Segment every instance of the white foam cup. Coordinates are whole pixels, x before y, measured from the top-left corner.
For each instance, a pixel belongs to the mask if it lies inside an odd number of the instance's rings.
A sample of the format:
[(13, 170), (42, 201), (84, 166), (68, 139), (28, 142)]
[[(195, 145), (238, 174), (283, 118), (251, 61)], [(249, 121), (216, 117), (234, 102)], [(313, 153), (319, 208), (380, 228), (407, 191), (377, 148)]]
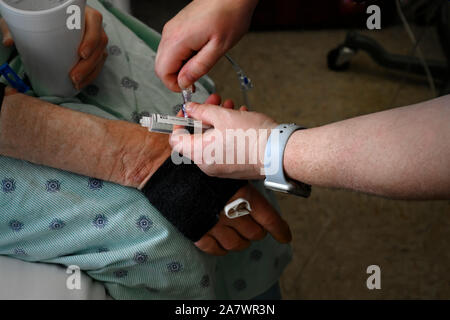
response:
[[(74, 96), (79, 92), (74, 86), (70, 78), (69, 73), (79, 60), (78, 49), (84, 33), (85, 12), (86, 0), (0, 0), (0, 11), (10, 30), (28, 76), (35, 92), (40, 96), (47, 96), (70, 97)], [(78, 14), (79, 19), (75, 18)]]

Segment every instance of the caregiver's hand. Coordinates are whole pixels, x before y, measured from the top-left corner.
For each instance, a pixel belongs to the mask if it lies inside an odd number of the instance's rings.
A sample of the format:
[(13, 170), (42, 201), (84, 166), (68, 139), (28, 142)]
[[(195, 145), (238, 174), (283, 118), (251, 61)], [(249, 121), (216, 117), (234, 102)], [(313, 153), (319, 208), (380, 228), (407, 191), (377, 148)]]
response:
[(180, 91), (180, 87), (187, 88), (210, 70), (220, 57), (236, 44), (248, 29), (253, 11), (257, 4), (257, 0), (194, 0), (164, 26), (162, 37), (157, 53), (155, 69), (157, 75), (171, 91)]
[[(239, 111), (210, 104), (201, 105), (196, 103), (190, 103), (186, 109), (189, 116), (213, 127), (202, 134), (191, 135), (185, 130), (175, 130), (170, 139), (170, 143), (173, 149), (187, 157), (197, 164), (202, 171), (211, 176), (240, 179), (263, 179), (263, 167), (265, 146), (271, 130), (277, 126), (277, 122), (262, 113), (248, 112), (244, 106)], [(246, 133), (250, 136), (254, 137), (255, 141), (251, 141), (242, 133)], [(237, 156), (241, 156), (246, 162), (238, 163)], [(211, 156), (212, 143), (216, 146), (213, 157)], [(222, 164), (214, 160), (223, 160)]]
[[(88, 6), (87, 5), (85, 13), (85, 21), (86, 21), (84, 37), (79, 47), (79, 52), (80, 60), (76, 66), (70, 71), (70, 76), (74, 85), (78, 90), (83, 88), (96, 79), (102, 68), (107, 57), (106, 48), (108, 42), (108, 38), (103, 28), (102, 22), (103, 20), (102, 14), (98, 11)], [(0, 20), (0, 27), (3, 37), (3, 45), (7, 47), (12, 46), (14, 43), (13, 38), (5, 21), (2, 17)]]
[[(198, 241), (195, 244), (199, 249), (209, 254), (216, 255), (224, 255), (231, 251), (238, 251), (246, 248), (254, 241), (259, 240), (265, 237), (267, 233), (271, 233), (272, 237), (281, 243), (287, 243), (291, 241), (291, 233), (288, 225), (264, 197), (251, 185), (247, 185), (239, 190), (230, 201), (230, 202), (238, 198), (244, 198), (248, 200), (252, 208), (252, 214), (235, 219), (231, 219), (227, 218), (224, 212), (220, 212), (219, 222), (205, 235)], [(222, 105), (224, 109), (233, 109), (234, 105), (233, 101), (229, 99), (222, 101), (221, 97), (216, 94), (212, 94), (206, 99), (205, 104), (218, 105)]]

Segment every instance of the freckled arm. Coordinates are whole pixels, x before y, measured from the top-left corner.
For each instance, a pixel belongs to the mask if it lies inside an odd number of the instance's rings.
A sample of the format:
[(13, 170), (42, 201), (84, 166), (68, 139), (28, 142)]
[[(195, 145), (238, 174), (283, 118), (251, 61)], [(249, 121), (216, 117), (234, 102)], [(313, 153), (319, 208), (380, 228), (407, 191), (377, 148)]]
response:
[(148, 181), (153, 174), (170, 155), (170, 148), (167, 135), (151, 133), (138, 125), (122, 121), (109, 120), (75, 111), (54, 105), (35, 98), (20, 94), (5, 96), (0, 116), (0, 154), (6, 156), (24, 160), (34, 163), (68, 171), (83, 175), (117, 183), (126, 186), (140, 188)]
[(284, 166), (287, 176), (317, 186), (349, 189), (393, 198), (408, 199), (448, 199), (450, 195), (450, 94), (436, 99), (405, 107), (393, 109), (354, 118), (311, 129), (296, 132), (288, 142), (284, 158)]

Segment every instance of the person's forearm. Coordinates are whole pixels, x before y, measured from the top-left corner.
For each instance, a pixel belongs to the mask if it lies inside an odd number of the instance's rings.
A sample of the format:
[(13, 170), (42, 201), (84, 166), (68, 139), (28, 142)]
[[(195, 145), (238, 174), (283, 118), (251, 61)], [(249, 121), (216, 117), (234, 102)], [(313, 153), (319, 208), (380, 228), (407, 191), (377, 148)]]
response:
[(122, 121), (113, 121), (59, 107), (32, 97), (20, 94), (5, 97), (0, 116), (0, 154), (6, 156), (105, 180), (132, 187), (142, 187), (149, 178), (170, 155), (170, 150), (167, 137), (163, 135), (150, 133), (145, 129), (137, 125)]
[(285, 171), (290, 178), (320, 186), (351, 189), (393, 198), (416, 199), (437, 199), (450, 197), (450, 95), (441, 98), (411, 106), (395, 109), (355, 118), (312, 129), (296, 132), (288, 142), (284, 160)]

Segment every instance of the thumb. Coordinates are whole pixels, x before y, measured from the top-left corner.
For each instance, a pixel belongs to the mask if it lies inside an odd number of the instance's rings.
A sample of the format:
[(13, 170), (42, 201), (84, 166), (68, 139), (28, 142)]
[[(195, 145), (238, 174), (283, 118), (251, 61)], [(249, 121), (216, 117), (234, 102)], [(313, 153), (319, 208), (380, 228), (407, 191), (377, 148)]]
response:
[(199, 120), (206, 124), (214, 126), (222, 116), (225, 109), (215, 105), (205, 104), (202, 105), (197, 103), (191, 102), (186, 107), (186, 111), (190, 117), (195, 118), (193, 119)]
[(2, 19), (4, 18), (0, 19), (0, 27), (3, 38), (3, 40), (2, 41), (4, 46), (9, 47), (13, 45), (14, 43), (12, 36), (8, 27), (4, 19)]
[(178, 85), (182, 88), (187, 88), (195, 83), (200, 78), (208, 73), (220, 58), (224, 54), (219, 50), (215, 41), (209, 41), (204, 47), (183, 66), (178, 75)]

